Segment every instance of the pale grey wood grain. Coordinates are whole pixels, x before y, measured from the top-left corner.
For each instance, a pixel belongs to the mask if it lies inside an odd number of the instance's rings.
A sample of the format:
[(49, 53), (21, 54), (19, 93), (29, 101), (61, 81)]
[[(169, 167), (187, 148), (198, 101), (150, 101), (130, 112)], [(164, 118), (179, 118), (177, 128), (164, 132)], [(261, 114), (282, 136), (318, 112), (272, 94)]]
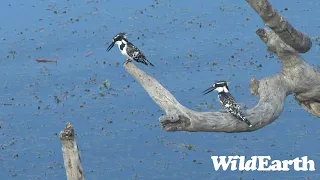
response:
[(84, 172), (81, 165), (81, 161), (79, 153), (77, 144), (75, 139), (75, 135), (73, 126), (69, 123), (67, 123), (65, 128), (64, 130), (60, 132), (60, 139), (62, 146), (62, 150), (63, 154), (64, 164), (66, 171), (67, 179), (70, 180), (83, 180), (85, 179), (84, 174)]
[(158, 81), (141, 70), (131, 63), (124, 64), (126, 71), (134, 77), (138, 81), (151, 97), (160, 107), (166, 114), (159, 119), (162, 125), (162, 129), (166, 131), (188, 131), (195, 132), (199, 131), (216, 132), (248, 132), (258, 130), (275, 121), (281, 114), (284, 108), (284, 101), (288, 95), (294, 94), (296, 99), (301, 106), (310, 113), (320, 118), (320, 73), (303, 60), (299, 54), (308, 51), (312, 45), (310, 38), (306, 35), (293, 28), (290, 24), (273, 9), (267, 0), (247, 0), (251, 7), (261, 16), (264, 21), (273, 31), (265, 29), (258, 29), (256, 33), (267, 46), (267, 50), (276, 54), (282, 66), (282, 70), (279, 74), (259, 80), (252, 78), (250, 88), (251, 93), (259, 98), (258, 103), (252, 108), (245, 111), (247, 117), (253, 125), (250, 129), (246, 124), (238, 120), (226, 112), (196, 112), (181, 105), (169, 91), (161, 85)]

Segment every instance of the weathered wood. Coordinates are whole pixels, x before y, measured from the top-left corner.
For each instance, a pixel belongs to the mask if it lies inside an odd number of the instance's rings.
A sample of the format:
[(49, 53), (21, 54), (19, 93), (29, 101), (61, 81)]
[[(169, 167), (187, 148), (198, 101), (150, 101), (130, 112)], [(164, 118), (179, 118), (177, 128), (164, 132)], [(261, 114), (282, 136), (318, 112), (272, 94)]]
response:
[(308, 51), (312, 46), (312, 42), (310, 38), (306, 35), (296, 29), (282, 16), (276, 11), (268, 1), (269, 0), (246, 0), (249, 5), (253, 8), (262, 19), (266, 26), (267, 26), (273, 30), (285, 43), (289, 45), (297, 51), (301, 53), (304, 53)]
[(131, 63), (124, 64), (125, 70), (138, 81), (151, 97), (155, 103), (157, 103), (166, 114), (160, 118), (163, 130), (168, 131), (186, 131), (229, 132), (248, 132), (260, 129), (271, 123), (280, 116), (284, 108), (284, 102), (286, 97), (291, 94), (295, 94), (296, 99), (302, 107), (315, 116), (320, 117), (320, 73), (315, 70), (300, 57), (299, 52), (307, 52), (312, 46), (310, 38), (304, 34), (296, 30), (281, 16), (272, 8), (270, 3), (266, 0), (246, 0), (262, 18), (265, 22), (273, 31), (262, 29), (257, 30), (257, 34), (267, 46), (268, 50), (276, 54), (282, 66), (282, 71), (274, 76), (265, 78), (261, 80), (256, 80), (252, 77), (250, 88), (252, 94), (259, 97), (259, 101), (257, 105), (252, 108), (245, 111), (247, 117), (253, 125), (250, 129), (246, 124), (241, 122), (228, 113), (219, 111), (213, 112), (196, 112), (180, 104), (170, 92), (161, 85), (158, 81), (141, 70)]
[(302, 58), (294, 49), (289, 46), (284, 42), (272, 31), (267, 30), (263, 29), (258, 29), (257, 33), (261, 40), (265, 42), (268, 47), (268, 50), (277, 54), (279, 61), (282, 65), (282, 70), (280, 74), (282, 78), (283, 85), (287, 86), (291, 90), (286, 93), (290, 94), (294, 94), (297, 101), (301, 107), (302, 107), (310, 113), (320, 118), (320, 73), (317, 71), (306, 62)]
[(65, 128), (64, 130), (60, 132), (60, 139), (62, 146), (62, 150), (63, 154), (64, 164), (66, 171), (67, 179), (70, 180), (83, 180), (85, 179), (84, 174), (84, 172), (81, 165), (81, 161), (79, 153), (77, 144), (75, 138), (74, 130), (73, 126), (69, 123), (67, 123)]

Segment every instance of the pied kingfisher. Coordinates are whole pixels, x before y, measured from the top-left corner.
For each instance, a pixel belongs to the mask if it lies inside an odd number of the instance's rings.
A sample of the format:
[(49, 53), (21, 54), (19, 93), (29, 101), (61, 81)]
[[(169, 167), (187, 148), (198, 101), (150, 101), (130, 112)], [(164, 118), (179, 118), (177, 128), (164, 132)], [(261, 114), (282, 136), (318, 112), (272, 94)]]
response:
[(112, 43), (110, 45), (107, 49), (107, 51), (110, 51), (115, 44), (117, 44), (122, 55), (124, 55), (127, 59), (126, 63), (129, 62), (130, 62), (133, 60), (137, 62), (140, 62), (146, 65), (148, 65), (155, 66), (150, 62), (149, 62), (141, 51), (126, 39), (126, 34), (124, 33), (118, 33), (117, 35), (113, 37)]
[(221, 106), (223, 106), (226, 110), (228, 112), (238, 119), (246, 123), (250, 127), (252, 127), (252, 125), (241, 111), (240, 107), (237, 103), (233, 96), (230, 94), (228, 86), (226, 81), (219, 81), (215, 83), (209, 88), (204, 91), (203, 92), (204, 95), (209, 93), (213, 91), (214, 90), (218, 91), (218, 96)]

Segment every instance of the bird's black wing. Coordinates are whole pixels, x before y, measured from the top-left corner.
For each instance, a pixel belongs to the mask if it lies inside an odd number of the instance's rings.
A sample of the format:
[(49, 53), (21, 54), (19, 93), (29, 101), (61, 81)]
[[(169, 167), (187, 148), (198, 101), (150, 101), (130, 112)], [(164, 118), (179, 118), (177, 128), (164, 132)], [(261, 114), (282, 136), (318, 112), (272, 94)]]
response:
[(221, 104), (226, 110), (227, 111), (235, 117), (240, 120), (246, 123), (251, 127), (252, 126), (250, 122), (247, 119), (241, 110), (240, 107), (234, 98), (230, 93), (222, 93), (220, 94), (219, 95), (219, 99)]
[(128, 42), (127, 45), (128, 46), (127, 49), (127, 54), (135, 60), (135, 61), (143, 63), (143, 64), (148, 65), (154, 66), (153, 64), (149, 62), (142, 52), (143, 51), (140, 51), (137, 47), (132, 44), (133, 43)]

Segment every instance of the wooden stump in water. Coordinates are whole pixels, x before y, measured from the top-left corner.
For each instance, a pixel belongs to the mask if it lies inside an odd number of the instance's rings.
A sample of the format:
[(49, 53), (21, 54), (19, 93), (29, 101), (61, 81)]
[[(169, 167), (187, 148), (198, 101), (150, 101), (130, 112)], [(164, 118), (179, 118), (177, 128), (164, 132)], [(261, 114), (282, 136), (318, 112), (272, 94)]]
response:
[(77, 144), (75, 138), (74, 130), (73, 126), (69, 123), (67, 123), (65, 128), (64, 130), (60, 132), (60, 139), (62, 146), (62, 150), (63, 154), (64, 164), (66, 171), (67, 179), (70, 180), (83, 180), (85, 179), (83, 170), (81, 164), (81, 159), (79, 153)]

